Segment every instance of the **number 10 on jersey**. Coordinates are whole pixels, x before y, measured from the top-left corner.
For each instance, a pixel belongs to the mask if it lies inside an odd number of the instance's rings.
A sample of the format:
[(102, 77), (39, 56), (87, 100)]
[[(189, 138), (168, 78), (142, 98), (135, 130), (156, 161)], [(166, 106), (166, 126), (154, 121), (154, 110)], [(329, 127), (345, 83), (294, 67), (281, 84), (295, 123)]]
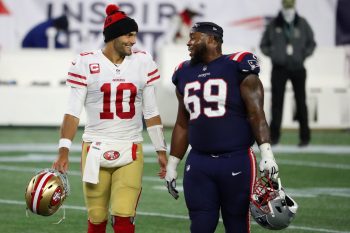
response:
[[(111, 103), (111, 96), (114, 92), (111, 89), (111, 83), (104, 83), (100, 89), (103, 94), (103, 112), (100, 112), (100, 119), (114, 119), (114, 114), (111, 110), (111, 104), (115, 104), (115, 115), (121, 119), (130, 119), (134, 117), (135, 113), (135, 99), (137, 94), (137, 90), (136, 86), (132, 83), (121, 83), (116, 86), (116, 96), (115, 103)], [(128, 111), (123, 108), (123, 102), (128, 99), (128, 103), (129, 107)], [(129, 98), (124, 98), (128, 96), (129, 94)]]

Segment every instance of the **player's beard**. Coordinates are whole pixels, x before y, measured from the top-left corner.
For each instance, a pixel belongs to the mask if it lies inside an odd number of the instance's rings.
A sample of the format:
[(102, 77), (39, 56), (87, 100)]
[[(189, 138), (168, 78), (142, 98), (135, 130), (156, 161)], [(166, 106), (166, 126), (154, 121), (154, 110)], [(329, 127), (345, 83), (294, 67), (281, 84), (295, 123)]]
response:
[(191, 65), (196, 65), (194, 64), (202, 63), (204, 60), (205, 55), (206, 55), (208, 50), (206, 44), (204, 43), (200, 44), (199, 44), (197, 48), (196, 48), (190, 61)]
[[(126, 46), (129, 44), (121, 42), (117, 42), (114, 44), (114, 48), (117, 53), (121, 56), (123, 57), (128, 56), (130, 56), (132, 54), (132, 50), (131, 49), (129, 50)], [(131, 46), (132, 48), (132, 45)]]

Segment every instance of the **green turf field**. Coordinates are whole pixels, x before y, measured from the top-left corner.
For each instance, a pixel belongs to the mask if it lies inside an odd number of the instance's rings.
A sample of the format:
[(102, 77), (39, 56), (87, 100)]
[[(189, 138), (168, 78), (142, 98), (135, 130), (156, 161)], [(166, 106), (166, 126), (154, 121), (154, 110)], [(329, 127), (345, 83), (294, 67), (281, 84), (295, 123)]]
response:
[[(341, 233), (350, 232), (350, 133), (346, 131), (314, 131), (311, 147), (316, 151), (306, 149), (300, 150), (294, 146), (297, 142), (297, 133), (293, 131), (287, 131), (283, 133), (282, 144), (276, 148), (275, 156), (280, 168), (280, 176), (287, 191), (297, 202), (300, 206), (295, 220), (289, 228), (281, 232), (295, 233), (314, 232)], [(63, 213), (62, 209), (51, 217), (43, 217), (30, 214), (26, 217), (24, 194), (27, 183), (34, 174), (41, 169), (50, 167), (55, 154), (54, 146), (58, 137), (58, 129), (54, 128), (49, 129), (45, 128), (38, 129), (32, 128), (0, 128), (0, 233), (81, 233), (86, 232), (86, 214), (83, 200), (80, 175), (79, 152), (72, 152), (69, 176), (72, 192), (65, 203), (66, 219), (58, 225), (54, 224), (62, 217)], [(189, 222), (182, 192), (176, 201), (166, 192), (163, 181), (156, 177), (158, 169), (154, 154), (147, 152), (145, 156), (145, 165), (142, 196), (140, 200), (136, 222), (136, 228), (138, 233), (182, 233), (189, 232)], [(252, 232), (256, 233), (271, 232), (261, 228), (252, 221)], [(52, 145), (53, 148), (42, 149), (42, 145), (34, 146), (42, 143)], [(180, 190), (182, 186), (181, 175), (183, 167), (181, 166), (179, 170), (180, 177), (178, 183)], [(23, 150), (23, 143), (32, 145), (30, 150)], [(221, 221), (216, 232), (223, 233), (224, 231)], [(74, 141), (76, 145), (80, 142), (81, 130)], [(166, 136), (168, 143), (171, 132), (167, 129)], [(149, 143), (148, 137), (145, 135), (145, 144)], [(288, 152), (282, 152), (286, 148), (293, 149)], [(109, 225), (106, 232), (113, 232)], [(345, 150), (336, 151), (339, 146)]]

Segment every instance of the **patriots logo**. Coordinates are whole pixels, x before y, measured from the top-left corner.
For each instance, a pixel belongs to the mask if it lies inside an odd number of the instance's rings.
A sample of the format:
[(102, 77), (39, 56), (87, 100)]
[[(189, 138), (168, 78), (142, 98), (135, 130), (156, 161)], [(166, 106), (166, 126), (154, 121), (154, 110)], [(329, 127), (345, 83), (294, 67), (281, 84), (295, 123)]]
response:
[(258, 61), (256, 60), (249, 60), (247, 61), (251, 68), (251, 70), (253, 70), (259, 67)]

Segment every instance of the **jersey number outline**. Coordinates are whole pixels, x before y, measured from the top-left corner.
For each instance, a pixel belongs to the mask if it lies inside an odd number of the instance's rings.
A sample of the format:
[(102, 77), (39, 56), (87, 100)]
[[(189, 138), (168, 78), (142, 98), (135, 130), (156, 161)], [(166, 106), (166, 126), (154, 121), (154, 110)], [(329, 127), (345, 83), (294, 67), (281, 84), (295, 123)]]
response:
[[(226, 114), (226, 110), (227, 88), (227, 83), (222, 79), (210, 79), (202, 84), (198, 81), (187, 83), (184, 89), (184, 103), (187, 110), (190, 114), (190, 121), (198, 118), (203, 111), (204, 116), (205, 115), (210, 118), (215, 117), (220, 117)], [(199, 90), (203, 89), (203, 101), (207, 103), (215, 104), (215, 107), (204, 107), (201, 103), (201, 99), (195, 94), (190, 92), (200, 91)], [(214, 94), (212, 90), (215, 86), (218, 91)]]
[[(117, 86), (116, 87), (116, 96), (115, 107), (116, 111), (115, 114), (121, 119), (132, 119), (135, 115), (135, 99), (137, 94), (137, 90), (136, 86), (132, 83), (122, 83)], [(100, 112), (100, 119), (114, 119), (114, 114), (111, 110), (110, 105), (111, 107), (111, 83), (104, 83), (101, 87), (100, 89), (103, 94), (103, 112)], [(129, 94), (129, 111), (124, 111), (123, 104), (123, 95), (126, 90)]]

